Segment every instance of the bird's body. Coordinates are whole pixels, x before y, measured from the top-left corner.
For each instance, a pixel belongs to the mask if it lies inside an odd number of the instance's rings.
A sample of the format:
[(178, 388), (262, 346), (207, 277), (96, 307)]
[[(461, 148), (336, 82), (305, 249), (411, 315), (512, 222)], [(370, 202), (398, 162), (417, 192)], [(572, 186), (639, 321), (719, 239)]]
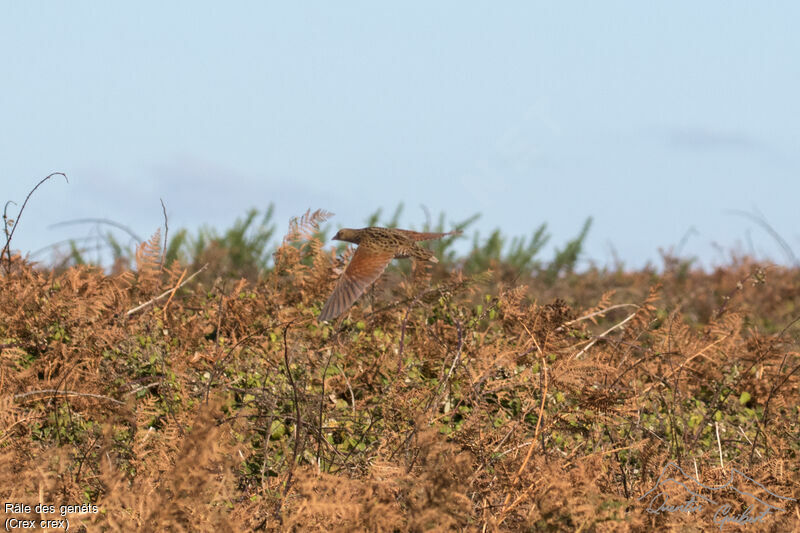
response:
[(438, 262), (432, 252), (417, 244), (418, 241), (431, 240), (461, 233), (457, 231), (445, 233), (428, 233), (389, 228), (369, 227), (360, 229), (341, 229), (332, 239), (346, 241), (359, 245), (356, 252), (319, 315), (319, 321), (329, 320), (338, 316), (348, 309), (355, 301), (381, 274), (393, 258), (412, 257), (419, 260)]

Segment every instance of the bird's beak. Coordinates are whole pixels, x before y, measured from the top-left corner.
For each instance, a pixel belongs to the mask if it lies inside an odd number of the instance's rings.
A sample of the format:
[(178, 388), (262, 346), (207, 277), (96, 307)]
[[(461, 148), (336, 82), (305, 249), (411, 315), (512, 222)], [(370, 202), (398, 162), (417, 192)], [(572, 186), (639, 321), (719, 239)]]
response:
[(341, 240), (340, 236), (340, 232), (337, 232), (332, 238), (332, 240)]

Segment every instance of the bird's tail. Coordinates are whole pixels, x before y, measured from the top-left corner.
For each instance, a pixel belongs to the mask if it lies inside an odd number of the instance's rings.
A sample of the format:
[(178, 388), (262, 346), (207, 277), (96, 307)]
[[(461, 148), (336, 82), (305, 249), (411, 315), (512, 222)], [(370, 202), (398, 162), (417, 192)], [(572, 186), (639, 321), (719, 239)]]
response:
[(423, 241), (437, 239), (453, 235), (459, 235), (463, 233), (459, 230), (443, 233), (419, 232), (407, 230), (398, 230), (413, 241)]

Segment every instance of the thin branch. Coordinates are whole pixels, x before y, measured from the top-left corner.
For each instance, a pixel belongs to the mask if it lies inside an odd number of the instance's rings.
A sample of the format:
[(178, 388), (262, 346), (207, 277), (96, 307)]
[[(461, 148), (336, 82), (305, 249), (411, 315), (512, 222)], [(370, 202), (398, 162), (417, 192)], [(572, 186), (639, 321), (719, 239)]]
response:
[(351, 401), (351, 407), (352, 413), (355, 417), (356, 412), (355, 407), (355, 399), (354, 394), (349, 378), (346, 373), (343, 367), (339, 368), (337, 365), (333, 365), (345, 379), (350, 395)]
[(329, 353), (321, 377), (321, 387), (319, 409), (319, 436), (317, 444), (317, 468), (320, 469), (321, 461), (321, 444), (323, 440), (328, 441), (324, 438), (323, 431), (323, 423), (325, 408), (324, 404), (325, 392), (325, 381), (327, 376), (327, 372), (333, 355), (333, 350), (329, 348)]
[[(756, 450), (757, 441), (761, 433), (763, 433), (766, 440), (766, 427), (769, 421), (769, 412), (770, 402), (775, 392), (787, 382), (791, 376), (800, 370), (800, 364), (798, 364), (783, 377), (783, 379), (772, 387), (764, 404), (764, 413), (762, 418), (764, 429), (762, 430), (761, 425), (757, 425), (757, 431), (752, 443), (752, 447), (749, 459), (751, 465), (753, 461), (753, 456)], [(765, 443), (765, 453), (769, 452), (767, 451)]]
[[(7, 238), (4, 247), (0, 253), (0, 260), (5, 253), (7, 256), (7, 271), (10, 271), (11, 263), (10, 245), (15, 231), (19, 224), (20, 219), (25, 208), (31, 196), (44, 182), (57, 175), (63, 176), (65, 180), (69, 183), (67, 176), (61, 172), (55, 172), (47, 176), (38, 182), (36, 186), (29, 192), (18, 213), (11, 231), (7, 234)], [(6, 222), (6, 214), (4, 208), (4, 222)], [(6, 203), (6, 208), (8, 204)]]
[[(738, 429), (747, 442), (747, 443), (751, 445), (754, 443), (747, 436), (746, 434), (741, 427), (742, 426), (737, 426)], [(755, 450), (756, 454), (761, 458), (762, 458), (762, 456), (758, 450)]]
[(622, 326), (633, 318), (637, 314), (634, 312), (626, 318), (620, 322), (605, 331), (600, 335), (596, 337), (585, 347), (580, 351), (573, 356), (572, 359), (577, 359), (583, 354), (599, 340), (604, 339), (606, 335), (607, 335), (614, 330)]
[(196, 276), (206, 269), (209, 263), (207, 263), (179, 285), (175, 287), (164, 292), (158, 296), (126, 312), (125, 315), (126, 317), (156, 302), (173, 293), (188, 283)]
[(458, 337), (457, 341), (457, 345), (456, 354), (454, 358), (453, 362), (443, 382), (442, 386), (446, 386), (450, 379), (456, 367), (460, 361), (462, 351), (463, 343), (463, 333), (460, 321), (454, 320), (457, 329)]
[[(439, 400), (443, 394), (456, 367), (460, 361), (463, 345), (463, 332), (461, 324), (456, 318), (454, 321), (457, 329), (457, 344), (455, 356), (448, 372), (443, 378), (434, 396), (432, 396), (429, 404), (427, 405), (426, 410), (431, 410), (438, 404)], [(444, 375), (444, 367), (442, 370), (442, 375)]]
[[(623, 485), (624, 495), (626, 499), (630, 498), (627, 479), (627, 475), (623, 467), (623, 463), (619, 455), (620, 448), (616, 448), (616, 444), (610, 431), (606, 426), (605, 432), (615, 449), (608, 452), (602, 452), (605, 453), (614, 453), (617, 460), (617, 462), (621, 476)], [(631, 447), (624, 447), (621, 449), (627, 449)]]
[(332, 474), (336, 474), (346, 466), (348, 461), (351, 456), (357, 449), (371, 429), (377, 419), (373, 415), (373, 413), (369, 412), (370, 422), (367, 427), (362, 433), (359, 439), (354, 446), (351, 447), (347, 454), (344, 458), (340, 466), (335, 470), (330, 473)]
[[(688, 358), (676, 368), (672, 369), (668, 374), (662, 377), (664, 381), (685, 367), (689, 362), (698, 357), (701, 356), (708, 358), (704, 354), (706, 351), (728, 338), (731, 334), (726, 334), (715, 341), (707, 345), (696, 353)], [(653, 383), (643, 390), (641, 394), (645, 394), (657, 384)]]
[(401, 332), (399, 341), (398, 354), (398, 366), (397, 373), (399, 374), (402, 369), (402, 357), (404, 350), (404, 345), (405, 333), (408, 320), (410, 313), (412, 308), (418, 300), (422, 293), (419, 293), (409, 304), (407, 309), (403, 320), (401, 326)]
[(13, 204), (16, 206), (17, 204), (11, 200), (8, 200), (5, 204), (3, 213), (4, 231), (7, 241), (10, 238), (7, 212), (9, 204)]
[(168, 218), (165, 205), (162, 198), (160, 200), (164, 217), (165, 232), (164, 235), (164, 244), (162, 250), (161, 263), (160, 261), (159, 271), (163, 270), (165, 258), (167, 250), (168, 242)]
[(288, 331), (293, 321), (286, 324), (283, 331), (284, 351), (284, 361), (287, 373), (287, 378), (292, 389), (293, 399), (295, 411), (295, 424), (293, 454), (291, 463), (289, 466), (289, 470), (285, 484), (282, 497), (279, 501), (276, 511), (276, 515), (279, 515), (282, 505), (286, 498), (291, 487), (291, 483), (293, 478), (293, 473), (299, 453), (299, 434), (301, 423), (300, 409), (296, 384), (293, 378), (289, 362), (288, 349)]
[(763, 215), (759, 214), (758, 216), (748, 212), (740, 210), (727, 210), (728, 213), (736, 215), (742, 216), (754, 222), (767, 232), (778, 244), (792, 265), (797, 266), (800, 264), (791, 247), (769, 223), (765, 219)]
[(744, 288), (744, 283), (754, 277), (756, 278), (756, 282), (763, 280), (766, 272), (770, 267), (764, 268), (756, 268), (738, 282), (733, 290), (731, 290), (728, 294), (723, 296), (723, 302), (712, 314), (713, 319), (719, 319), (727, 310), (729, 304), (733, 297)]
[(151, 383), (147, 385), (138, 387), (124, 394), (126, 396), (136, 394), (144, 390), (148, 390), (161, 384), (163, 382), (159, 381), (156, 381)]
[[(516, 474), (512, 483), (512, 487), (517, 485), (523, 472), (529, 461), (535, 446), (536, 441), (539, 435), (544, 412), (545, 404), (549, 383), (546, 363), (546, 359), (542, 355), (542, 367), (544, 380), (541, 405), (539, 411), (537, 423), (533, 439), (531, 440), (525, 457)], [(498, 526), (504, 521), (507, 515), (516, 505), (520, 501), (521, 497), (514, 501), (511, 505), (507, 507), (512, 492), (508, 492), (504, 501), (499, 521)]]
[(42, 394), (52, 394), (56, 396), (60, 395), (67, 396), (75, 396), (88, 397), (106, 400), (121, 405), (125, 405), (125, 403), (123, 402), (107, 396), (89, 393), (57, 389), (46, 389), (31, 391), (14, 395), (15, 400), (21, 399), (30, 396)]
[[(233, 353), (235, 349), (249, 341), (256, 336), (262, 335), (267, 326), (264, 325), (258, 328), (255, 332), (251, 333), (240, 339), (229, 348), (225, 354), (220, 358), (215, 359), (211, 375), (206, 386), (204, 400), (207, 404), (210, 393), (210, 390), (216, 377), (221, 371), (223, 362)], [(268, 374), (265, 373), (265, 384), (262, 388), (263, 390), (266, 386), (266, 381)], [(218, 332), (220, 322), (218, 322)], [(218, 340), (215, 344), (219, 345)]]
[[(65, 244), (78, 243), (82, 243), (92, 241), (98, 242), (100, 238), (97, 234), (84, 237), (70, 238), (57, 241), (29, 253), (29, 257), (35, 257), (47, 251), (58, 247)], [(89, 250), (89, 248), (83, 248), (79, 251)], [(99, 245), (96, 249), (100, 249)]]
[(8, 439), (12, 432), (12, 431), (16, 426), (24, 424), (31, 420), (34, 420), (38, 418), (44, 418), (40, 417), (29, 416), (18, 420), (9, 426), (6, 427), (2, 435), (0, 435), (0, 445), (3, 445), (6, 440)]
[(80, 219), (77, 219), (65, 221), (50, 225), (48, 229), (64, 226), (71, 225), (91, 223), (109, 225), (117, 228), (125, 232), (132, 238), (138, 242), (142, 242), (145, 240), (140, 237), (132, 230), (126, 226), (113, 220), (102, 218), (84, 218)]
[(175, 295), (177, 290), (181, 285), (182, 281), (186, 275), (188, 269), (184, 269), (176, 284), (177, 285), (173, 288), (169, 297), (163, 308), (163, 316), (166, 320), (166, 314), (167, 308)]
[(621, 308), (632, 307), (639, 309), (641, 307), (639, 305), (631, 303), (621, 303), (623, 304), (618, 304), (593, 312), (570, 321), (566, 322), (557, 328), (556, 327), (556, 331), (562, 330), (566, 326), (600, 315), (604, 315), (610, 311)]

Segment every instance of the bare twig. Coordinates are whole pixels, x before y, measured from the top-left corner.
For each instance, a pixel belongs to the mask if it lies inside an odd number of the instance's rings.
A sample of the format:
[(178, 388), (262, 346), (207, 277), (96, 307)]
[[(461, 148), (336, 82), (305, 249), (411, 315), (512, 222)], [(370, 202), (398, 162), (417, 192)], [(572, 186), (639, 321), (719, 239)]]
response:
[(352, 414), (354, 415), (356, 414), (355, 405), (355, 399), (354, 394), (349, 378), (345, 372), (344, 367), (341, 368), (334, 364), (334, 368), (336, 368), (345, 379), (350, 394), (351, 402), (351, 406)]
[[(62, 245), (78, 243), (87, 243), (91, 241), (97, 242), (99, 241), (99, 237), (95, 235), (91, 236), (81, 237), (76, 237), (60, 240), (47, 245), (34, 251), (30, 252), (29, 257), (35, 257), (49, 250), (54, 249)], [(85, 247), (78, 250), (81, 252), (99, 250), (103, 247), (97, 244), (94, 248)]]
[[(661, 378), (665, 380), (670, 377), (674, 374), (679, 371), (684, 367), (691, 361), (696, 358), (700, 356), (706, 357), (704, 354), (706, 351), (728, 338), (731, 334), (728, 334), (721, 337), (715, 341), (707, 345), (696, 353), (688, 358), (676, 368), (672, 369), (669, 373)], [(657, 383), (653, 383), (643, 390), (641, 394), (645, 394), (654, 387)]]
[(558, 331), (563, 330), (564, 327), (571, 325), (580, 321), (586, 320), (599, 315), (604, 315), (610, 311), (617, 309), (629, 307), (634, 307), (638, 309), (641, 307), (637, 304), (629, 303), (624, 303), (611, 306), (588, 314), (564, 323), (555, 330)]
[[(530, 445), (534, 442), (535, 439), (532, 439), (507, 449), (501, 452), (497, 453), (497, 459), (512, 452)], [(508, 432), (504, 440), (513, 432), (513, 428), (512, 430)]]
[[(346, 466), (347, 462), (351, 456), (357, 449), (371, 429), (377, 419), (373, 415), (373, 413), (369, 413), (370, 417), (370, 422), (367, 427), (362, 433), (358, 441), (350, 449), (342, 461), (341, 465), (335, 470), (330, 473), (335, 474), (341, 470)], [(413, 429), (412, 432), (413, 435)]]
[(167, 301), (164, 306), (163, 311), (163, 316), (166, 320), (166, 314), (167, 308), (175, 295), (177, 290), (181, 285), (182, 281), (186, 275), (188, 269), (184, 269), (175, 286), (172, 290), (170, 295)]
[[(769, 412), (770, 402), (775, 392), (787, 382), (791, 376), (800, 370), (800, 364), (798, 364), (783, 377), (783, 379), (772, 387), (764, 404), (764, 413), (762, 418), (764, 429), (762, 430), (761, 425), (758, 425), (756, 434), (752, 442), (752, 447), (749, 460), (750, 464), (752, 464), (754, 454), (756, 451), (757, 440), (761, 433), (764, 433), (766, 440), (766, 427), (769, 421)], [(766, 446), (765, 447), (765, 453), (767, 453)]]
[[(535, 446), (540, 430), (543, 417), (546, 397), (549, 383), (547, 371), (546, 360), (543, 355), (541, 360), (544, 379), (542, 395), (542, 400), (540, 406), (537, 423), (533, 439), (531, 439), (526, 456), (516, 474), (511, 486), (513, 487), (517, 485), (522, 474), (529, 461)], [(511, 497), (511, 492), (509, 491), (506, 496), (497, 526), (499, 526), (504, 520), (507, 515), (516, 505), (521, 499), (521, 497), (516, 499), (509, 507), (508, 503)]]
[(3, 445), (4, 443), (9, 437), (12, 433), (12, 431), (16, 426), (25, 424), (31, 420), (34, 420), (38, 417), (31, 416), (24, 418), (18, 420), (12, 424), (6, 427), (2, 435), (0, 435), (0, 445)]
[(727, 310), (727, 308), (734, 295), (744, 288), (744, 283), (752, 278), (755, 278), (755, 283), (763, 282), (765, 274), (770, 267), (764, 268), (756, 268), (738, 282), (733, 290), (723, 297), (723, 302), (712, 314), (713, 319), (719, 319)]
[(35, 395), (50, 394), (55, 395), (88, 397), (106, 400), (121, 405), (125, 405), (125, 403), (123, 402), (107, 396), (89, 393), (84, 393), (75, 391), (56, 389), (46, 389), (31, 391), (14, 395), (14, 399), (16, 400)]
[(325, 381), (327, 376), (327, 372), (333, 355), (333, 350), (329, 348), (329, 353), (321, 377), (321, 387), (319, 409), (319, 436), (317, 444), (317, 467), (320, 468), (321, 460), (321, 444), (323, 440), (325, 440), (323, 433), (323, 424), (325, 408), (324, 404), (325, 392)]
[[(7, 237), (6, 242), (0, 254), (0, 260), (4, 254), (7, 256), (7, 271), (10, 271), (11, 263), (10, 245), (15, 231), (19, 224), (20, 219), (25, 208), (31, 196), (44, 182), (57, 175), (63, 176), (65, 180), (69, 183), (66, 175), (61, 172), (55, 172), (47, 176), (38, 182), (36, 186), (29, 192), (18, 213), (13, 226), (10, 232), (7, 232)], [(4, 208), (4, 224), (6, 221), (6, 214)], [(7, 208), (8, 203), (6, 205)]]
[[(263, 326), (258, 328), (255, 332), (251, 333), (240, 339), (234, 344), (228, 348), (227, 353), (220, 358), (216, 359), (209, 379), (208, 380), (204, 397), (204, 401), (208, 403), (211, 387), (216, 377), (221, 371), (223, 362), (233, 353), (235, 349), (249, 341), (256, 336), (262, 335), (266, 326)], [(265, 374), (265, 385), (266, 383), (266, 378), (269, 374)], [(262, 389), (266, 386), (264, 385)]]
[[(718, 380), (714, 393), (710, 396), (715, 399), (710, 409), (706, 409), (706, 412), (698, 425), (697, 423), (697, 430), (692, 438), (691, 444), (685, 448), (689, 449), (693, 449), (706, 427), (708, 420), (715, 415), (721, 405), (724, 405), (728, 398), (734, 391), (739, 390), (739, 385), (745, 376), (749, 376), (751, 371), (760, 362), (758, 357), (751, 362), (748, 368), (744, 369), (736, 380), (732, 384), (728, 384), (725, 378)], [(758, 425), (758, 418), (754, 420)], [(752, 463), (752, 451), (750, 458)], [(724, 393), (723, 389), (728, 389)], [(757, 432), (756, 439), (759, 436)]]
[(404, 350), (404, 345), (405, 333), (408, 320), (410, 313), (412, 308), (418, 300), (422, 293), (420, 292), (409, 304), (406, 311), (404, 318), (401, 324), (401, 330), (398, 349), (398, 366), (397, 373), (399, 374), (402, 369), (402, 358)]
[(589, 344), (573, 356), (572, 359), (577, 359), (583, 354), (599, 340), (603, 339), (607, 335), (613, 331), (619, 328), (632, 319), (636, 315), (636, 311), (626, 318), (605, 331), (601, 334), (593, 339)]
[(767, 232), (778, 244), (783, 251), (785, 255), (792, 265), (797, 266), (800, 264), (791, 247), (780, 235), (766, 220), (763, 215), (759, 213), (757, 215), (741, 210), (727, 210), (728, 213), (742, 216), (754, 222)]
[[(742, 435), (748, 443), (752, 445), (754, 443), (747, 436), (746, 434), (741, 427), (742, 426), (737, 426), (737, 428)], [(756, 450), (755, 451), (756, 453), (761, 459), (762, 457), (761, 453)]]
[(126, 317), (160, 300), (176, 291), (188, 283), (196, 276), (207, 268), (208, 264), (207, 263), (197, 271), (190, 276), (184, 281), (177, 286), (164, 292), (158, 296), (126, 312), (125, 315)]
[(102, 218), (83, 218), (81, 219), (77, 219), (65, 221), (50, 225), (48, 228), (52, 228), (70, 225), (92, 223), (109, 225), (118, 228), (126, 233), (137, 242), (141, 242), (145, 239), (140, 238), (135, 232), (126, 226), (113, 220)]
[(162, 252), (161, 261), (159, 266), (159, 270), (163, 270), (167, 250), (168, 242), (168, 218), (165, 205), (162, 198), (160, 200), (161, 204), (164, 218), (165, 231), (164, 236), (164, 244), (162, 248)]
[(610, 453), (614, 453), (618, 466), (622, 480), (624, 495), (626, 499), (630, 498), (627, 479), (627, 475), (623, 467), (623, 463), (619, 455), (619, 451), (630, 448), (637, 445), (626, 447), (618, 448), (611, 432), (607, 426), (604, 431), (615, 448), (611, 451), (603, 452), (603, 454)]
[(276, 510), (276, 514), (279, 514), (283, 503), (287, 496), (290, 489), (293, 478), (293, 473), (299, 453), (299, 443), (300, 445), (299, 435), (301, 423), (300, 409), (297, 388), (296, 384), (293, 378), (289, 362), (288, 349), (288, 331), (293, 321), (286, 324), (283, 331), (284, 351), (284, 362), (286, 367), (287, 377), (292, 389), (293, 399), (295, 414), (295, 424), (293, 454), (284, 488), (282, 497)]
[(144, 390), (148, 390), (161, 384), (161, 381), (151, 382), (150, 384), (138, 387), (126, 393), (125, 392), (125, 396), (136, 394)]
[[(448, 372), (443, 378), (434, 396), (432, 396), (425, 410), (431, 410), (438, 404), (439, 400), (443, 394), (455, 369), (460, 361), (463, 345), (463, 330), (460, 322), (456, 318), (454, 322), (456, 326), (458, 336), (455, 356)], [(444, 374), (444, 367), (442, 370), (442, 374)]]
[(9, 226), (7, 212), (9, 204), (18, 205), (10, 199), (5, 204), (3, 213), (4, 231), (7, 241), (10, 235), (9, 232)]
[(456, 367), (460, 361), (462, 351), (463, 343), (463, 332), (461, 324), (457, 319), (454, 320), (457, 330), (458, 336), (457, 343), (456, 354), (449, 370), (442, 384), (443, 387), (448, 383)]

